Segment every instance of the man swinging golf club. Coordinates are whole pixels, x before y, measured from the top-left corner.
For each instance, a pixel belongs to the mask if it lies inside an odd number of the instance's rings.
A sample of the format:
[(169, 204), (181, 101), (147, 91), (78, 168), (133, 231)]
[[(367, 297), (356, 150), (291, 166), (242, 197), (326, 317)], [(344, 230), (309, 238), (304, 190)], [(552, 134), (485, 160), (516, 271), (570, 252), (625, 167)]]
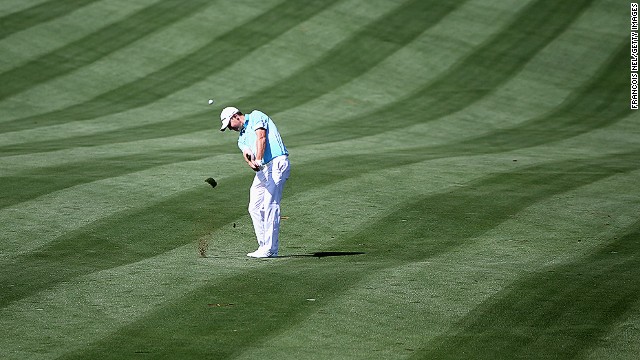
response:
[(243, 153), (243, 157), (248, 166), (256, 172), (250, 191), (250, 197), (248, 210), (252, 220), (258, 244), (257, 250), (246, 255), (250, 257), (259, 258), (277, 257), (279, 244), (280, 206), (284, 185), (290, 174), (290, 164), (288, 158), (288, 152), (272, 119), (261, 111), (255, 110), (248, 114), (244, 114), (235, 107), (225, 107), (220, 114), (222, 125), (219, 131), (224, 131), (228, 128), (239, 132), (238, 146)]

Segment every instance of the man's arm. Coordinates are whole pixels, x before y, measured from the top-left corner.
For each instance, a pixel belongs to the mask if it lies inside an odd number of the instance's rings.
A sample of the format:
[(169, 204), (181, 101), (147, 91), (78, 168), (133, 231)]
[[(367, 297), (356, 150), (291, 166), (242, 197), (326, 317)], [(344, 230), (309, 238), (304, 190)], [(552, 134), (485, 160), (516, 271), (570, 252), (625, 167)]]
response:
[(266, 146), (266, 129), (262, 128), (258, 128), (257, 130), (256, 128), (256, 137), (257, 135), (256, 144), (256, 154), (255, 159), (257, 164), (255, 165), (262, 165), (262, 162)]

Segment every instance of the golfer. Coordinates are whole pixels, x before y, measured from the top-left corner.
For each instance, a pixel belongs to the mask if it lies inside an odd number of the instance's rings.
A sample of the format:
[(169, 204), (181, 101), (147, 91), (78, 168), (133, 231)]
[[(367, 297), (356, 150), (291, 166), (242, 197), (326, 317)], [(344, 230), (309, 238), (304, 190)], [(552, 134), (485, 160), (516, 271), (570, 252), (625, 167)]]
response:
[(250, 191), (250, 197), (248, 210), (252, 220), (258, 244), (257, 250), (246, 255), (250, 257), (259, 258), (277, 257), (279, 244), (280, 206), (284, 185), (290, 174), (290, 164), (288, 158), (288, 152), (276, 127), (271, 118), (261, 111), (255, 110), (248, 114), (244, 114), (235, 107), (225, 107), (220, 114), (222, 125), (219, 131), (224, 131), (228, 128), (239, 132), (238, 146), (243, 153), (243, 157), (248, 166), (256, 172)]

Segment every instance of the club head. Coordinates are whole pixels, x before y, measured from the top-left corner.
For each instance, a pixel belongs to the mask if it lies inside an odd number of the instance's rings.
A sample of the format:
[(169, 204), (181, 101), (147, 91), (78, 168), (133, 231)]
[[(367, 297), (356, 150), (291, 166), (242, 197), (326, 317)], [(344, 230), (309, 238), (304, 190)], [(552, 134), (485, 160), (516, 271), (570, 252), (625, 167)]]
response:
[(216, 183), (215, 179), (211, 178), (208, 178), (204, 181), (207, 183), (213, 188), (215, 188), (217, 185), (217, 181)]

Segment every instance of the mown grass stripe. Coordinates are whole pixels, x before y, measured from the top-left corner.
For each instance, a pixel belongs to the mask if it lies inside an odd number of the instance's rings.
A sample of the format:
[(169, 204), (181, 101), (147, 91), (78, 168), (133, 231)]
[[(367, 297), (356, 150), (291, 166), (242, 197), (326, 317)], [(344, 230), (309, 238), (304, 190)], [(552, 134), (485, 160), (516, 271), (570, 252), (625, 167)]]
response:
[[(347, 55), (356, 53), (360, 54), (365, 50), (355, 51), (357, 47), (375, 47), (380, 40), (379, 30), (383, 24), (395, 24), (399, 26), (409, 21), (419, 9), (427, 5), (416, 1), (380, 19), (360, 33), (330, 52), (323, 60), (307, 69), (300, 75), (286, 82), (299, 86), (298, 82), (305, 81), (316, 83), (312, 78), (328, 73), (332, 68), (351, 66), (351, 71), (355, 67), (358, 73), (347, 76), (333, 76), (324, 83), (331, 82), (330, 86), (316, 87), (315, 96), (330, 90), (334, 87), (349, 81), (353, 76), (357, 76), (384, 59), (420, 34), (427, 28), (433, 25), (439, 17), (444, 16), (457, 6), (441, 6), (439, 11), (419, 11), (430, 16), (422, 22), (412, 21), (420, 25), (405, 29), (404, 36), (396, 38), (394, 42), (385, 47), (385, 51), (378, 49), (375, 55), (354, 63)], [(130, 129), (125, 134), (118, 130), (104, 134), (77, 138), (77, 141), (50, 141), (7, 146), (0, 148), (3, 155), (8, 156), (31, 151), (35, 148), (47, 150), (52, 150), (74, 146), (86, 146), (110, 143), (116, 138), (121, 140), (132, 139), (138, 140), (157, 136), (156, 133), (182, 134), (204, 129), (209, 127), (208, 115), (205, 123), (204, 118), (200, 113), (196, 119), (178, 122), (172, 121), (137, 127)], [(339, 64), (331, 59), (341, 59)], [(185, 68), (194, 69), (193, 65)], [(158, 81), (157, 75), (153, 81)], [(304, 75), (310, 72), (312, 75)]]
[[(321, 295), (324, 300), (335, 298), (371, 273), (391, 266), (430, 258), (472, 241), (474, 237), (508, 220), (511, 215), (534, 203), (617, 174), (633, 171), (640, 167), (640, 153), (630, 153), (585, 160), (565, 161), (535, 166), (527, 169), (493, 175), (472, 184), (467, 188), (440, 194), (423, 196), (364, 229), (359, 234), (342, 240), (338, 246), (346, 248), (366, 241), (368, 261), (359, 263), (355, 268), (350, 261), (317, 262), (311, 265), (304, 261), (272, 264), (267, 268), (249, 270), (214, 286), (204, 286), (150, 314), (94, 345), (65, 357), (76, 358), (111, 356), (115, 358), (143, 350), (155, 356), (166, 356), (177, 351), (185, 358), (197, 358), (202, 356), (231, 357), (248, 348), (266, 342), (274, 336), (302, 321), (309, 310), (309, 303), (304, 301), (308, 294)], [(222, 311), (209, 311), (204, 303), (213, 298), (220, 302), (233, 303), (238, 305)], [(474, 209), (479, 216), (459, 218)], [(237, 336), (229, 330), (239, 330), (241, 336)], [(153, 344), (147, 343), (150, 338), (158, 340)], [(119, 344), (115, 353), (111, 352), (115, 344)], [(160, 325), (164, 326), (161, 333), (157, 330)], [(176, 319), (167, 324), (166, 318)], [(399, 219), (410, 219), (406, 223)]]
[[(211, 68), (220, 71), (232, 64), (249, 51), (279, 35), (300, 21), (320, 10), (297, 3), (305, 10), (285, 5), (222, 36), (198, 51), (187, 56), (171, 65), (151, 74), (140, 80), (122, 86), (98, 97), (62, 110), (8, 122), (8, 130), (24, 129), (27, 124), (43, 124), (38, 120), (47, 119), (47, 125), (75, 120), (83, 120), (124, 111), (151, 103), (182, 89), (211, 74)], [(453, 10), (463, 2), (445, 5), (414, 0), (376, 21), (297, 74), (276, 85), (274, 89), (260, 90), (261, 95), (275, 91), (282, 106), (294, 106), (288, 102), (304, 96), (303, 102), (328, 92), (362, 74), (404, 46)], [(381, 29), (395, 28), (393, 39)], [(278, 24), (270, 26), (268, 32), (260, 26), (265, 23)], [(367, 57), (361, 56), (372, 48), (377, 49)], [(220, 53), (237, 55), (233, 57), (219, 57)], [(422, 17), (419, 22), (416, 16)], [(288, 96), (293, 93), (299, 96)]]
[[(90, 161), (74, 162), (59, 166), (42, 167), (11, 176), (0, 176), (0, 188), (14, 189), (0, 198), (0, 209), (53, 192), (74, 186), (160, 166), (186, 161), (200, 160), (214, 153), (218, 155), (232, 153), (233, 149), (223, 145), (211, 147), (194, 146), (155, 152), (151, 154), (140, 154), (102, 158), (100, 162)], [(522, 127), (493, 132), (483, 137), (440, 146), (425, 146), (400, 150), (396, 153), (424, 153), (422, 160), (487, 153), (494, 153), (515, 150), (570, 138), (615, 122), (628, 113), (627, 109), (614, 102), (610, 104), (612, 108), (622, 110), (615, 116), (593, 116), (594, 122), (589, 122), (585, 118), (572, 113), (574, 107), (562, 108), (559, 112), (574, 115), (567, 117), (546, 117), (525, 123)], [(554, 121), (554, 127), (546, 130), (543, 125), (549, 121)], [(579, 130), (570, 130), (575, 122), (580, 122)], [(51, 174), (76, 174), (73, 176), (59, 176)], [(297, 141), (293, 141), (294, 146), (303, 146)], [(559, 127), (566, 122), (567, 129)], [(533, 127), (536, 131), (527, 131)]]
[(628, 104), (628, 97), (625, 90), (628, 85), (627, 75), (620, 70), (628, 61), (628, 50), (625, 43), (620, 45), (607, 63), (602, 66), (586, 84), (575, 91), (557, 108), (542, 116), (531, 119), (512, 127), (494, 131), (481, 136), (439, 146), (434, 146), (424, 150), (431, 154), (444, 154), (451, 156), (480, 153), (504, 152), (547, 144), (567, 139), (593, 131), (613, 124), (631, 114)]
[[(142, 78), (113, 89), (94, 98), (57, 111), (9, 121), (2, 123), (2, 132), (22, 130), (42, 126), (48, 126), (72, 121), (85, 120), (97, 117), (121, 112), (152, 103), (177, 91), (183, 89), (212, 74), (212, 70), (218, 72), (233, 64), (256, 48), (263, 45), (333, 4), (338, 0), (330, 0), (321, 2), (303, 3), (296, 1), (286, 1), (214, 39), (196, 51), (186, 55), (173, 63)], [(114, 31), (118, 27), (110, 27), (110, 30), (101, 31), (96, 36)], [(195, 12), (201, 5), (189, 3)], [(230, 54), (225, 57), (220, 54)], [(89, 47), (85, 45), (84, 51)], [(267, 28), (264, 24), (270, 24)]]
[[(200, 10), (205, 6), (211, 6), (211, 2), (196, 0), (182, 3), (171, 0), (162, 0), (134, 13), (119, 21), (38, 58), (0, 74), (0, 81), (3, 85), (0, 89), (0, 100), (16, 95), (36, 85), (71, 72), (83, 66), (93, 63), (103, 57), (171, 24)], [(10, 131), (12, 122), (2, 124), (3, 131)]]
[[(542, 10), (538, 17), (530, 16), (531, 8), (527, 7), (502, 31), (437, 80), (409, 98), (392, 104), (374, 113), (345, 121), (340, 127), (329, 125), (296, 135), (296, 139), (305, 144), (325, 142), (327, 138), (341, 141), (388, 131), (387, 119), (397, 117), (401, 111), (421, 112), (422, 116), (407, 115), (406, 120), (409, 124), (433, 120), (462, 109), (483, 97), (513, 76), (532, 56), (569, 26), (572, 20), (586, 8), (589, 0), (583, 0), (584, 5), (578, 6), (573, 2), (559, 9), (558, 2), (543, 1), (530, 5)], [(330, 90), (342, 84), (354, 76), (335, 76), (320, 83), (313, 79), (335, 67), (346, 68), (347, 63), (335, 63), (336, 59), (351, 59), (346, 56), (363, 43), (370, 47), (375, 44), (363, 39), (374, 38), (375, 29), (394, 20), (400, 23), (407, 21), (403, 16), (407, 14), (407, 8), (414, 12), (418, 10), (407, 6), (373, 24), (361, 33), (331, 52), (319, 62), (276, 85), (268, 91), (263, 91), (242, 101), (240, 105), (255, 107), (255, 102), (265, 101), (280, 111), (299, 104)], [(127, 133), (130, 137), (141, 138), (154, 137), (164, 133), (182, 134), (209, 128), (209, 111), (189, 116), (188, 121), (180, 121), (180, 126), (173, 120), (134, 128)], [(12, 145), (1, 149), (7, 155), (24, 153), (36, 145), (51, 149), (58, 149), (65, 146), (66, 142), (54, 141), (46, 141), (33, 144)], [(78, 142), (70, 141), (69, 145), (103, 144), (111, 140), (112, 135), (127, 136), (116, 131), (110, 133), (77, 138)], [(545, 29), (544, 35), (537, 36), (535, 41), (525, 40), (527, 33), (516, 30), (526, 25), (541, 26)], [(370, 63), (355, 63), (356, 73), (360, 74), (381, 61), (390, 54), (379, 52), (380, 57), (373, 57)], [(293, 91), (301, 96), (288, 96), (291, 85), (315, 83), (315, 92), (308, 89)], [(501, 58), (502, 69), (497, 74), (481, 70), (496, 61), (496, 56)], [(443, 87), (466, 88), (480, 87), (484, 90), (451, 93)], [(397, 41), (403, 43), (418, 35), (416, 31), (407, 33), (407, 39)], [(454, 9), (443, 8), (441, 17)], [(466, 77), (470, 71), (474, 73), (475, 77)], [(548, 13), (563, 14), (549, 17)], [(394, 47), (390, 52), (398, 50)]]
[[(329, 52), (320, 59), (306, 68), (290, 77), (266, 89), (260, 91), (261, 96), (254, 95), (240, 102), (241, 107), (270, 107), (272, 112), (280, 112), (298, 106), (335, 89), (360, 76), (408, 44), (421, 34), (435, 25), (443, 18), (462, 5), (466, 1), (461, 1), (453, 3), (447, 2), (413, 0), (405, 4), (392, 13), (371, 24), (361, 31)], [(294, 93), (298, 96), (289, 96)]]
[(103, 158), (98, 161), (74, 162), (60, 166), (43, 166), (36, 169), (13, 176), (0, 176), (0, 188), (11, 189), (0, 197), (0, 209), (4, 208), (57, 191), (79, 185), (136, 172), (165, 165), (207, 158), (213, 154), (224, 154), (231, 150), (227, 147), (217, 146), (219, 147), (197, 147), (185, 149), (175, 149), (123, 156), (116, 156)]
[(212, 115), (209, 111), (205, 117), (202, 113), (195, 116), (188, 116), (176, 119), (149, 124), (127, 127), (128, 128), (101, 132), (97, 134), (78, 136), (62, 139), (51, 140), (31, 141), (16, 144), (0, 146), (0, 157), (49, 152), (79, 147), (91, 147), (151, 139), (155, 139), (168, 136), (174, 136), (194, 133), (199, 131), (212, 130)]
[[(15, 261), (15, 265), (6, 265), (20, 267), (26, 261), (34, 271), (23, 275), (29, 278), (20, 286), (9, 286), (12, 277), (0, 280), (8, 291), (1, 291), (0, 306), (4, 306), (43, 287), (47, 287), (65, 279), (86, 273), (88, 264), (93, 271), (140, 260), (144, 257), (155, 255), (183, 245), (194, 231), (202, 233), (207, 231), (193, 229), (193, 226), (202, 226), (203, 219), (211, 215), (198, 208), (183, 209), (175, 207), (184, 201), (197, 203), (202, 194), (202, 188), (175, 195), (162, 202), (142, 210), (106, 218), (87, 227), (61, 237), (41, 250), (25, 256)], [(344, 179), (372, 171), (368, 161), (363, 161), (367, 156), (347, 156), (336, 158), (332, 158), (301, 166), (296, 171), (296, 175), (316, 187), (335, 183)], [(231, 209), (221, 217), (215, 217), (207, 221), (207, 227), (219, 226), (228, 219), (237, 217), (244, 213), (244, 207), (233, 191), (226, 191), (220, 186), (217, 199)], [(394, 156), (379, 156), (375, 169), (394, 167), (424, 161), (410, 154), (403, 156), (394, 154)], [(345, 171), (323, 173), (320, 169), (332, 169), (331, 164), (338, 163), (344, 166)], [(127, 228), (123, 234), (121, 225), (114, 226), (114, 221), (130, 224), (146, 224), (134, 229)], [(54, 262), (60, 270), (54, 274), (43, 274), (36, 269), (49, 269)], [(307, 190), (294, 184), (287, 189), (289, 194)], [(147, 243), (138, 239), (153, 239), (153, 244)], [(237, 181), (230, 179), (225, 184), (233, 184)], [(169, 220), (177, 214), (182, 220), (177, 219)], [(187, 219), (195, 219), (185, 224), (181, 223)], [(165, 227), (170, 224), (175, 227), (170, 230)], [(155, 240), (165, 239), (156, 245)], [(16, 274), (13, 270), (5, 274)], [(173, 210), (181, 213), (173, 214)], [(171, 234), (170, 238), (166, 238), (167, 234)]]
[[(367, 73), (335, 91), (324, 95), (320, 99), (334, 98), (337, 103), (326, 105), (340, 105), (328, 107), (315, 103), (315, 107), (322, 107), (326, 117), (343, 116), (346, 112), (341, 101), (348, 87), (348, 95), (357, 98), (364, 96), (363, 100), (370, 96), (369, 92), (383, 90), (390, 98), (375, 105), (380, 106), (410, 93), (412, 89), (427, 81), (425, 78), (434, 78), (448, 65), (438, 64), (418, 80), (412, 74), (422, 69), (423, 64), (406, 64), (413, 62), (416, 54), (428, 54), (431, 63), (434, 58), (451, 61), (465, 55), (467, 49), (480, 43), (494, 32), (524, 5), (505, 3), (500, 5), (499, 11), (484, 9), (481, 0), (467, 2), (430, 29)], [(100, 135), (104, 133), (106, 139), (116, 135), (125, 136), (124, 142), (136, 135), (149, 138), (154, 134), (153, 127), (141, 130), (140, 125), (170, 120), (170, 115), (180, 112), (167, 100), (153, 103), (153, 110), (147, 106), (124, 114), (100, 118), (81, 123), (73, 122), (62, 125), (1, 134), (0, 144), (5, 144), (0, 150), (0, 155), (24, 153), (42, 148), (46, 151), (77, 146), (89, 146), (107, 143)], [(400, 5), (376, 4), (367, 7), (368, 16), (361, 14), (347, 26), (341, 23), (346, 11), (353, 12), (353, 1), (349, 0), (333, 7), (293, 29), (258, 51), (264, 56), (273, 56), (274, 49), (282, 49), (283, 45), (305, 36), (306, 31), (318, 32), (317, 28), (334, 19), (340, 23), (332, 30), (317, 34), (313, 44), (320, 49), (329, 49), (384, 13)], [(459, 22), (477, 18), (479, 10), (484, 15), (490, 14), (491, 18), (482, 20), (475, 34), (471, 35), (457, 31)], [(287, 74), (291, 74), (304, 65), (308, 57), (300, 56), (299, 49), (295, 47), (280, 53), (276, 59), (296, 58)], [(190, 119), (192, 112), (184, 111), (185, 115), (171, 120), (175, 123), (180, 122), (189, 127), (194, 122), (201, 122), (203, 118)], [(444, 34), (448, 34), (465, 45), (453, 49), (440, 39)], [(245, 58), (232, 68), (249, 68), (263, 64), (251, 58)], [(268, 79), (279, 81), (287, 76), (266, 76), (262, 71), (259, 80), (262, 88), (269, 83)], [(385, 78), (390, 71), (401, 77), (385, 82), (385, 89), (378, 89), (380, 78)], [(167, 105), (175, 108), (171, 113), (160, 113), (159, 109), (166, 109)], [(322, 51), (315, 49), (313, 59), (323, 55)], [(348, 108), (364, 113), (365, 107)], [(271, 113), (281, 119), (288, 114)], [(491, 20), (501, 15), (505, 18), (496, 22)], [(151, 114), (141, 120), (138, 113)], [(137, 125), (125, 119), (136, 118)], [(242, 86), (243, 82), (236, 82), (235, 87)], [(194, 93), (192, 87), (185, 92)], [(219, 76), (228, 76), (226, 71)], [(337, 114), (336, 109), (344, 109)], [(160, 137), (162, 131), (154, 135)], [(175, 134), (173, 129), (168, 133)]]
[[(194, 234), (208, 233), (230, 220), (246, 213), (244, 202), (233, 189), (245, 176), (237, 176), (228, 179), (217, 187), (215, 201), (205, 204), (201, 201), (209, 189), (203, 187), (183, 192), (179, 192), (163, 201), (145, 208), (121, 213), (108, 217), (60, 237), (40, 250), (19, 257), (3, 267), (3, 272), (0, 276), (0, 307), (4, 307), (13, 301), (77, 276), (138, 261), (144, 258), (157, 255), (183, 245), (193, 239)], [(298, 166), (296, 170), (297, 177), (312, 179), (315, 186), (325, 186), (362, 173), (367, 169), (371, 171), (363, 162), (356, 166), (350, 166), (351, 171), (338, 174), (323, 174), (313, 171), (315, 165)], [(20, 268), (28, 264), (30, 271), (16, 278), (12, 268)], [(287, 188), (288, 195), (306, 191), (308, 189), (296, 187), (295, 183)], [(196, 203), (201, 205), (184, 207), (184, 201)], [(55, 272), (48, 271), (53, 265)], [(397, 166), (395, 162), (388, 166)]]
[(308, 142), (318, 143), (330, 139), (337, 141), (343, 141), (365, 136), (375, 135), (389, 131), (389, 119), (403, 118), (402, 125), (406, 126), (435, 120), (462, 110), (493, 92), (519, 72), (525, 64), (548, 44), (569, 28), (572, 22), (587, 9), (592, 0), (583, 0), (568, 2), (561, 2), (550, 0), (539, 0), (527, 6), (501, 31), (473, 52), (465, 59), (408, 98), (389, 105), (370, 114), (342, 121), (339, 126), (326, 126), (296, 136)]
[[(626, 106), (627, 98), (624, 90), (627, 85), (626, 75), (619, 71), (611, 72), (627, 63), (628, 57), (626, 45), (622, 44), (610, 60), (601, 66), (597, 73), (582, 87), (576, 90), (560, 107), (541, 117), (535, 118), (508, 129), (494, 131), (480, 137), (460, 141), (439, 146), (422, 146), (398, 151), (402, 153), (413, 153), (430, 154), (426, 158), (432, 158), (470, 155), (474, 154), (504, 152), (531, 147), (571, 138), (615, 123), (629, 114), (631, 110)], [(199, 147), (186, 148), (164, 152), (157, 152), (152, 155), (141, 155), (107, 158), (100, 165), (92, 161), (72, 163), (62, 166), (44, 167), (15, 176), (0, 177), (0, 187), (11, 188), (15, 190), (0, 199), (0, 208), (8, 206), (68, 187), (150, 167), (188, 160), (196, 160), (206, 157), (210, 153), (228, 153), (233, 150), (219, 146), (213, 148), (203, 149)], [(314, 143), (309, 135), (303, 136), (291, 136), (287, 143), (292, 147), (303, 146)], [(184, 128), (198, 127), (196, 122), (167, 122), (168, 133)], [(53, 173), (67, 173), (92, 174), (86, 177), (67, 177), (53, 181), (46, 175)], [(104, 162), (112, 163), (109, 173), (101, 173), (97, 170), (103, 167)], [(133, 166), (130, 162), (138, 156), (142, 159)], [(116, 132), (110, 140), (119, 139)], [(370, 131), (366, 128), (361, 131), (366, 134)], [(348, 136), (356, 136), (349, 132)]]
[(584, 355), (636, 304), (640, 290), (640, 241), (640, 223), (636, 222), (623, 235), (595, 253), (570, 263), (545, 268), (518, 281), (485, 302), (475, 309), (447, 333), (428, 343), (413, 358), (461, 359), (473, 353), (475, 358), (509, 359), (578, 358)]
[(1, 40), (12, 34), (65, 15), (78, 9), (88, 5), (99, 0), (66, 0), (63, 5), (58, 1), (50, 0), (16, 12), (0, 17), (0, 40)]
[[(408, 125), (430, 121), (461, 110), (495, 90), (519, 71), (527, 61), (570, 26), (571, 22), (587, 8), (591, 0), (584, 0), (567, 3), (539, 0), (523, 9), (506, 28), (473, 52), (463, 61), (415, 94), (404, 100), (391, 104), (373, 113), (346, 120), (337, 128), (333, 123), (295, 136), (304, 144), (324, 142), (329, 138), (335, 141), (342, 141), (389, 131), (387, 119), (396, 118), (408, 110), (406, 121)], [(278, 112), (299, 105), (335, 88), (353, 78), (354, 74), (360, 75), (398, 49), (395, 45), (387, 48), (390, 53), (377, 52), (381, 57), (374, 56), (367, 62), (354, 61), (348, 54), (362, 53), (353, 49), (359, 49), (364, 45), (371, 47), (377, 43), (375, 32), (383, 23), (387, 25), (394, 20), (400, 23), (408, 21), (405, 16), (417, 12), (416, 5), (407, 5), (392, 16), (385, 17), (334, 50), (321, 60), (269, 89), (247, 97), (239, 102), (240, 107), (253, 108), (262, 103), (268, 104), (272, 112)], [(189, 121), (182, 121), (183, 126), (176, 130), (174, 120), (142, 126), (137, 129), (147, 136), (156, 136), (144, 130), (150, 129), (154, 132), (179, 131), (176, 133), (187, 133), (209, 128), (208, 118), (211, 112), (202, 112), (189, 117)], [(21, 120), (21, 126), (43, 117), (73, 119), (73, 115), (65, 113), (68, 109), (57, 115), (52, 113)], [(326, 77), (324, 81), (318, 81), (318, 77), (335, 68), (350, 68), (350, 75)], [(529, 27), (545, 29), (531, 40), (528, 33), (520, 29)], [(7, 154), (25, 152), (25, 147), (20, 145), (6, 147)], [(419, 34), (417, 30), (406, 32), (407, 39), (396, 40), (404, 44)], [(101, 142), (100, 135), (79, 139), (81, 145), (91, 141)], [(497, 61), (501, 61), (500, 71), (484, 71)], [(40, 145), (59, 149), (62, 143), (48, 141)], [(442, 17), (454, 9), (444, 6), (437, 15)], [(86, 115), (83, 104), (78, 104), (75, 110)], [(113, 109), (114, 105), (107, 101), (101, 105)], [(453, 91), (453, 89), (472, 89), (469, 91)], [(308, 84), (314, 84), (312, 89), (307, 89)], [(299, 89), (295, 90), (295, 86), (306, 86)], [(129, 132), (134, 136), (140, 136), (135, 132)], [(427, 18), (431, 23), (436, 19)], [(416, 111), (423, 116), (415, 116)], [(299, 96), (288, 96), (293, 93)]]
[[(496, 219), (509, 220), (509, 215), (514, 214), (546, 197), (566, 192), (616, 174), (625, 173), (639, 169), (640, 152), (618, 153), (591, 159), (562, 161), (543, 164), (494, 176), (452, 192), (420, 198), (376, 224), (357, 238), (363, 241), (384, 232), (381, 242), (372, 244), (374, 248), (379, 243), (383, 252), (399, 239), (408, 246), (404, 249), (399, 249), (385, 256), (387, 258), (412, 259), (417, 260), (432, 256), (448, 248), (463, 245), (466, 240), (478, 236), (496, 226)], [(402, 218), (417, 225), (410, 228), (410, 237)], [(433, 239), (426, 243), (424, 239)]]

